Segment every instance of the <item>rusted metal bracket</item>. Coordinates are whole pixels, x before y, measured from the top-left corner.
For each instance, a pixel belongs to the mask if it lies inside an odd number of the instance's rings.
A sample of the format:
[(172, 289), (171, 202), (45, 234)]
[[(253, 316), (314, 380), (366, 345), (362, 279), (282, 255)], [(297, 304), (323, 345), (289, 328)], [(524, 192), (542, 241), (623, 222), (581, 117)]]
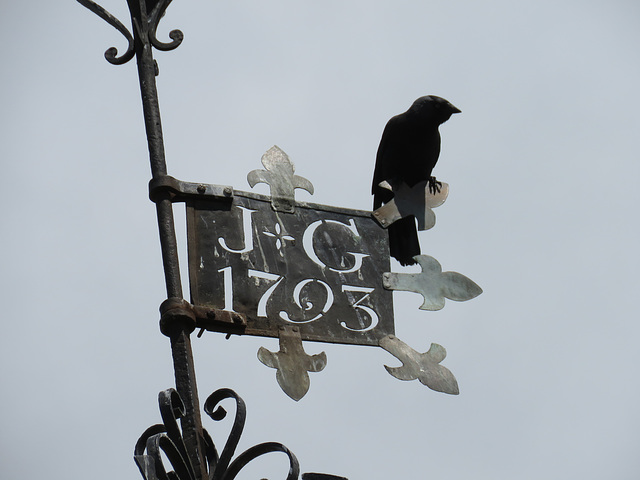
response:
[(205, 330), (215, 332), (226, 333), (228, 338), (231, 334), (241, 335), (245, 332), (247, 325), (247, 319), (245, 315), (235, 312), (219, 309), (196, 306), (192, 306), (196, 317), (196, 328), (199, 328), (200, 330), (197, 336), (201, 337)]
[(224, 310), (193, 305), (183, 299), (177, 298), (169, 298), (162, 303), (160, 307), (161, 316), (160, 323), (160, 328), (163, 334), (170, 336), (178, 329), (183, 328), (190, 332), (197, 328), (201, 329), (197, 336), (199, 337), (203, 334), (204, 330), (222, 333), (226, 333), (229, 337), (232, 334), (242, 335), (246, 329), (247, 323), (246, 317), (242, 314)]
[(226, 202), (232, 202), (234, 192), (232, 186), (214, 185), (201, 183), (185, 182), (168, 175), (153, 178), (149, 183), (149, 198), (155, 203), (168, 198), (172, 203), (185, 202), (190, 199), (199, 198), (212, 198)]

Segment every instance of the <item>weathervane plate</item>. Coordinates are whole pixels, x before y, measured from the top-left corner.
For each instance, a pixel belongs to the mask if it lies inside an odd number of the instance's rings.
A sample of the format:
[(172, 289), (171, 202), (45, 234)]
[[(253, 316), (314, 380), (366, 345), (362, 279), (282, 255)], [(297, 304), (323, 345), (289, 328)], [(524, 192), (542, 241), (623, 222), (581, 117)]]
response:
[(394, 333), (392, 292), (384, 288), (381, 272), (389, 271), (388, 237), (373, 219), (370, 212), (297, 202), (292, 213), (273, 210), (270, 197), (253, 193), (235, 191), (231, 203), (208, 198), (187, 201), (187, 224), (189, 244), (189, 271), (193, 305), (234, 311), (247, 317), (246, 334), (278, 338), (281, 326), (295, 326), (299, 328), (301, 339), (325, 342), (376, 346), (381, 338)]

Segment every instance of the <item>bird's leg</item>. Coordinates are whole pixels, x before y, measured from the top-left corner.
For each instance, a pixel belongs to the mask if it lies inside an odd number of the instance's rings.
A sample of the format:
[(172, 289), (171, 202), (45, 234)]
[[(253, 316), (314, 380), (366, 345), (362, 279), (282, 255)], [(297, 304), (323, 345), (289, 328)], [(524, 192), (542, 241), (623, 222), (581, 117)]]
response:
[(437, 181), (436, 177), (432, 176), (430, 176), (428, 180), (428, 185), (429, 191), (431, 194), (435, 194), (440, 192), (441, 191), (442, 183), (438, 181)]

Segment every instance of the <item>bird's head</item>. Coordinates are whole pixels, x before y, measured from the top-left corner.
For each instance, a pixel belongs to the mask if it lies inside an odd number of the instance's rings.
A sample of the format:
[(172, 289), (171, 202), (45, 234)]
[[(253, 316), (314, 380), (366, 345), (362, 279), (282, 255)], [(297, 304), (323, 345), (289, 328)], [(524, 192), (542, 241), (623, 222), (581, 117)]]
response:
[(445, 99), (434, 95), (429, 95), (421, 97), (414, 101), (409, 111), (424, 118), (439, 124), (446, 122), (453, 114), (460, 113), (462, 111)]

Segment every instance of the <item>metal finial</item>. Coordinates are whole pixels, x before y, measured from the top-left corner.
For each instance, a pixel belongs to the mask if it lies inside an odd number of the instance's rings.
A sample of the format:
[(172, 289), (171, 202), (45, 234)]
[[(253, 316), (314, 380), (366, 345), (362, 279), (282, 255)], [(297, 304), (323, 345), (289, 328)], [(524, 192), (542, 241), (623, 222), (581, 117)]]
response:
[(265, 183), (269, 185), (271, 189), (270, 193), (273, 210), (291, 213), (295, 210), (295, 189), (299, 188), (305, 190), (311, 194), (315, 192), (312, 184), (308, 179), (294, 174), (295, 168), (293, 163), (289, 158), (286, 153), (277, 146), (273, 146), (263, 155), (261, 161), (266, 170), (252, 170), (247, 176), (247, 181), (252, 188), (259, 183)]
[(432, 343), (429, 350), (425, 353), (420, 353), (413, 349), (393, 335), (388, 335), (380, 340), (380, 346), (397, 358), (404, 364), (399, 367), (390, 367), (385, 365), (386, 371), (396, 378), (405, 381), (418, 379), (424, 385), (435, 391), (456, 395), (460, 393), (458, 385), (453, 373), (439, 363), (446, 357), (446, 350), (440, 345)]
[(282, 326), (279, 333), (280, 352), (272, 352), (263, 347), (258, 350), (258, 359), (267, 366), (277, 370), (276, 375), (278, 383), (284, 392), (295, 401), (300, 400), (308, 391), (310, 384), (308, 372), (318, 372), (323, 370), (326, 365), (327, 360), (325, 352), (309, 356), (304, 350), (300, 334), (297, 327)]
[(443, 272), (440, 264), (435, 258), (425, 255), (419, 255), (414, 258), (422, 268), (422, 272), (417, 274), (411, 274), (384, 272), (383, 277), (383, 284), (386, 289), (393, 290), (409, 291), (422, 294), (424, 301), (420, 309), (433, 311), (443, 309), (446, 298), (456, 301), (466, 301), (474, 298), (482, 293), (482, 289), (474, 282), (462, 274), (455, 272)]

